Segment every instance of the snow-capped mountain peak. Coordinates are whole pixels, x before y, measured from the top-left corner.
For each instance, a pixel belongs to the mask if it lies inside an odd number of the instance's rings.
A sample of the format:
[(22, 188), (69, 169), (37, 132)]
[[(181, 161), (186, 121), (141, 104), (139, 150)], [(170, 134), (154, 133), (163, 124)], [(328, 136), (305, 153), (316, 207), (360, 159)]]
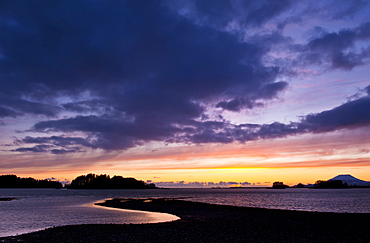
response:
[(340, 180), (344, 183), (347, 183), (347, 185), (352, 186), (365, 186), (370, 185), (370, 182), (364, 181), (354, 177), (354, 176), (347, 174), (343, 174), (334, 177), (330, 179), (329, 180), (329, 181), (336, 180)]

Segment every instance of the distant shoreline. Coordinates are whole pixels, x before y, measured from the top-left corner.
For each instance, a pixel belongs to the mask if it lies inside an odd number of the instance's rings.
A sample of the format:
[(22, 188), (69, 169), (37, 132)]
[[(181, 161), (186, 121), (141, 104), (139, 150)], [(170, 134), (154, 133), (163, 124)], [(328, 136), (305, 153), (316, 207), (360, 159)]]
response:
[(181, 217), (178, 221), (150, 224), (139, 224), (73, 225), (50, 228), (45, 230), (17, 236), (0, 238), (0, 242), (110, 242), (114, 241), (125, 242), (244, 242), (349, 242), (368, 242), (370, 235), (368, 228), (370, 221), (370, 214), (356, 213), (326, 213), (255, 208), (220, 205), (186, 201), (175, 199), (158, 198), (130, 199), (117, 199), (109, 199), (97, 205), (110, 207), (157, 212), (169, 213)]

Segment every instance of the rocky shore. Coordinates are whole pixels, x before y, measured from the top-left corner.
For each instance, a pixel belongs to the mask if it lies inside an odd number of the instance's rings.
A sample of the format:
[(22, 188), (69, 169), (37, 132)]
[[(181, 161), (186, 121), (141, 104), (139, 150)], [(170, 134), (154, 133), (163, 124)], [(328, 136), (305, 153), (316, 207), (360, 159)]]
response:
[(330, 213), (309, 212), (267, 209), (229, 206), (200, 203), (174, 199), (156, 198), (158, 199), (112, 199), (98, 204), (103, 206), (139, 210), (170, 213), (178, 216), (182, 219), (172, 222), (149, 224), (135, 224), (117, 225), (113, 224), (101, 225), (74, 225), (51, 228), (37, 232), (16, 236), (0, 238), (0, 242), (370, 242), (370, 232), (368, 228), (370, 224), (370, 214)]

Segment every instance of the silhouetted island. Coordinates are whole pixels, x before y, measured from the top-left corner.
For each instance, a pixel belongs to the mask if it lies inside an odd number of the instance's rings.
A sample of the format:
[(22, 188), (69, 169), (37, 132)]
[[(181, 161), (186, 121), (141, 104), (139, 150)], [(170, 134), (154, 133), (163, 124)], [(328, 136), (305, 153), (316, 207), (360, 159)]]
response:
[(157, 187), (153, 183), (147, 184), (141, 180), (137, 180), (134, 178), (125, 178), (121, 176), (115, 176), (110, 179), (110, 176), (105, 174), (97, 175), (90, 173), (91, 174), (83, 175), (79, 176), (75, 179), (69, 185), (65, 185), (66, 188), (73, 189), (151, 189)]
[(289, 187), (289, 186), (284, 184), (283, 182), (277, 181), (275, 182), (274, 182), (272, 187), (268, 188), (271, 189), (284, 189)]
[(325, 181), (323, 180), (319, 180), (315, 182), (314, 188), (321, 189), (331, 189), (348, 188), (348, 187), (347, 183), (343, 183), (342, 180), (331, 180)]
[(29, 177), (30, 178), (22, 178), (18, 177), (15, 175), (1, 175), (0, 178), (0, 188), (62, 188), (62, 183), (55, 181), (46, 179), (42, 180), (37, 180), (33, 178)]

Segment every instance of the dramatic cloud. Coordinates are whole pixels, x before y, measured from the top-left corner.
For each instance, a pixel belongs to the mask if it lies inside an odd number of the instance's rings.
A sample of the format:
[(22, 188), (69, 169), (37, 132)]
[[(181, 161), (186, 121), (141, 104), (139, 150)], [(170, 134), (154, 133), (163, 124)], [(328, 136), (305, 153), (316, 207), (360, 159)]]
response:
[(370, 96), (370, 85), (365, 88), (366, 93)]
[(309, 115), (304, 119), (302, 123), (308, 127), (310, 131), (317, 132), (323, 132), (334, 131), (340, 129), (346, 128), (351, 129), (364, 126), (370, 126), (370, 97), (368, 96), (344, 104), (333, 109), (328, 111), (324, 111), (318, 114)]
[(267, 85), (248, 97), (237, 97), (232, 99), (228, 101), (223, 101), (219, 102), (216, 106), (218, 108), (222, 108), (226, 110), (235, 111), (239, 111), (244, 108), (248, 109), (252, 109), (256, 107), (262, 107), (265, 105), (260, 101), (263, 100), (267, 100), (275, 98), (279, 92), (283, 91), (287, 86), (287, 83), (285, 82), (280, 81), (280, 82), (271, 83)]
[[(219, 143), (246, 142), (260, 139), (277, 138), (306, 133), (321, 133), (334, 131), (342, 129), (354, 129), (359, 127), (370, 126), (370, 97), (366, 96), (346, 103), (331, 110), (325, 111), (320, 113), (307, 115), (298, 122), (287, 124), (276, 122), (269, 124), (244, 124), (236, 125), (226, 122), (205, 121), (205, 122), (190, 121), (181, 127), (177, 126), (159, 127), (144, 127), (133, 122), (124, 122), (120, 119), (108, 118), (104, 119), (94, 116), (79, 116), (74, 118), (51, 121), (45, 121), (35, 124), (34, 131), (41, 132), (73, 132), (77, 131), (85, 133), (87, 137), (60, 137), (56, 136), (46, 137), (27, 137), (23, 139), (17, 140), (17, 144), (43, 144), (30, 148), (20, 148), (13, 151), (20, 152), (32, 151), (35, 152), (46, 152), (48, 148), (53, 154), (60, 154), (80, 151), (79, 146), (91, 148), (99, 148), (107, 150), (124, 150), (153, 140), (170, 142), (193, 143)], [(62, 149), (54, 149), (57, 147)]]
[(13, 151), (17, 152), (48, 152), (48, 149), (53, 146), (45, 145), (39, 145), (35, 146), (31, 148), (18, 148)]
[(312, 7), (310, 2), (282, 1), (91, 1), (71, 1), (2, 1), (0, 11), (0, 80), (2, 87), (0, 94), (0, 118), (13, 118), (22, 116), (37, 118), (37, 122), (28, 126), (27, 135), (16, 140), (14, 152), (47, 152), (58, 154), (80, 152), (86, 149), (125, 150), (154, 141), (169, 143), (225, 143), (242, 142), (314, 132), (323, 132), (368, 125), (369, 98), (365, 97), (349, 102), (331, 110), (305, 116), (299, 122), (260, 124), (239, 123), (224, 118), (224, 114), (246, 114), (252, 110), (264, 108), (278, 99), (289, 86), (289, 72), (308, 66), (324, 67), (330, 70), (349, 70), (369, 63), (370, 53), (370, 22), (363, 22), (356, 26), (328, 32), (318, 25), (308, 41), (297, 43), (283, 31), (290, 24), (302, 23), (309, 16), (301, 14), (307, 10), (313, 16), (329, 19), (345, 18), (350, 19), (362, 9), (357, 6), (366, 6), (366, 2), (360, 1), (345, 3), (330, 14), (325, 9), (333, 8), (333, 2), (327, 1), (317, 8)]
[(230, 28), (234, 31), (233, 25), (237, 25), (238, 28), (243, 27), (243, 28), (260, 26), (273, 18), (281, 14), (291, 6), (294, 4), (294, 1), (286, 0), (278, 1), (254, 1), (247, 0), (225, 1), (221, 0), (209, 1), (200, 1), (193, 0), (189, 1), (179, 1), (175, 3), (169, 2), (170, 8), (172, 8), (180, 14), (194, 21), (198, 24), (210, 26), (226, 30)]
[(0, 108), (0, 117), (16, 117), (17, 113), (14, 111), (7, 108), (1, 107)]
[(307, 45), (303, 47), (303, 53), (301, 57), (301, 61), (308, 64), (328, 65), (329, 68), (334, 69), (339, 69), (350, 70), (355, 67), (363, 65), (369, 62), (370, 56), (370, 47), (367, 43), (370, 38), (370, 21), (355, 28), (349, 29), (343, 29), (337, 32), (333, 32), (329, 33), (319, 28), (318, 29), (319, 35), (310, 41)]
[[(54, 116), (59, 113), (61, 109), (57, 106), (43, 103), (30, 101), (25, 99), (18, 98), (14, 98), (10, 96), (4, 95), (3, 94), (0, 98), (0, 103), (6, 107), (1, 107), (0, 113), (0, 116), (11, 116), (13, 117), (28, 114), (35, 115)], [(1, 112), (2, 109), (3, 112)]]

